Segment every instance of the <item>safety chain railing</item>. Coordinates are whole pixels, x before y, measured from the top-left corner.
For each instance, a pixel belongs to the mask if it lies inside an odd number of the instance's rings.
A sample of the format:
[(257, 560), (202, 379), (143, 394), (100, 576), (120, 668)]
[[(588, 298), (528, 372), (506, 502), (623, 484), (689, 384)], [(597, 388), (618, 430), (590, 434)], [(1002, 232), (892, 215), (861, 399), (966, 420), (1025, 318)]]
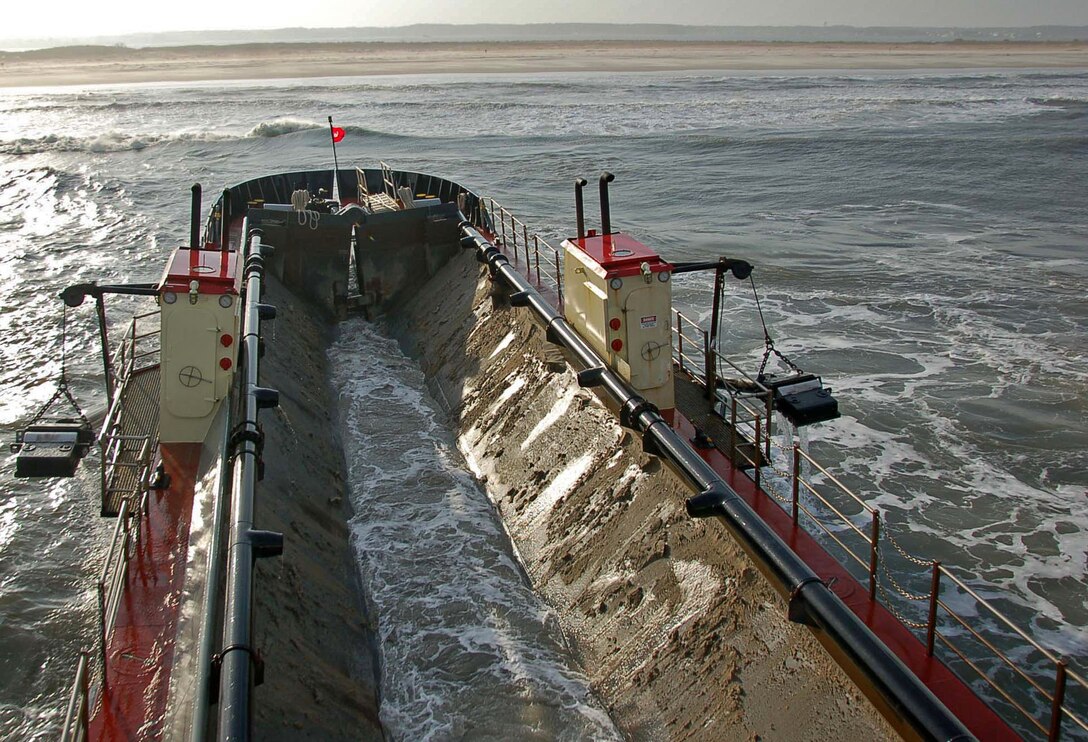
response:
[[(1049, 740), (1059, 740), (1063, 729), (1088, 733), (1088, 723), (1083, 714), (1070, 709), (1070, 699), (1077, 693), (1080, 707), (1088, 708), (1088, 680), (1068, 668), (1067, 662), (1032, 639), (989, 601), (938, 562), (919, 559), (901, 546), (883, 524), (880, 511), (868, 504), (813, 457), (795, 436), (785, 447), (774, 440), (774, 445), (783, 451), (788, 464), (771, 455), (770, 396), (718, 391), (718, 399), (728, 402), (721, 409), (731, 429), (730, 451), (734, 460), (748, 462), (755, 485), (779, 502), (797, 525), (810, 526), (845, 552), (845, 566), (856, 565), (867, 579), (870, 600), (880, 602), (905, 625), (923, 634), (928, 656), (934, 656), (938, 640), (960, 667), (970, 670), (1004, 702), (1012, 717), (1018, 717)], [(708, 333), (678, 311), (674, 331), (674, 361), (681, 371), (705, 384), (705, 360), (709, 352)], [(886, 563), (883, 546), (888, 543), (906, 561), (929, 572), (929, 592), (911, 592), (898, 581)], [(967, 620), (967, 615), (983, 616), (1025, 644), (1011, 656)], [(916, 621), (902, 611), (884, 586), (889, 585), (903, 599), (918, 604), (926, 619)], [(940, 594), (951, 587), (956, 590), (957, 608)], [(1011, 685), (1028, 696), (1034, 695), (1034, 703), (1018, 700)], [(1029, 673), (1024, 657), (1034, 653), (1036, 659)], [(761, 471), (768, 468), (778, 477), (769, 481)], [(788, 487), (788, 495), (776, 490), (781, 485)], [(719, 356), (719, 360), (739, 371), (736, 366)], [(1044, 675), (1054, 680), (1043, 683), (1038, 678)], [(1012, 680), (1003, 681), (995, 676), (1000, 674)], [(751, 437), (746, 442), (741, 436), (742, 431)], [(761, 462), (757, 451), (767, 455)]]
[(709, 337), (708, 333), (676, 309), (672, 331), (674, 340), (673, 353), (673, 360), (680, 370), (697, 379), (705, 385), (706, 361), (708, 354)]

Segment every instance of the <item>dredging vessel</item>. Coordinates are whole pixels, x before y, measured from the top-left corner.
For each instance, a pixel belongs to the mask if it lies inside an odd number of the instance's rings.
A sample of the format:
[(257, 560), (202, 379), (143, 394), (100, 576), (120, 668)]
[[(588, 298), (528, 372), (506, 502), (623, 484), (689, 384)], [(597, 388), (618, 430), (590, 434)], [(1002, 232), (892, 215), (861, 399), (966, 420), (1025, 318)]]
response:
[[(496, 202), (440, 177), (381, 168), (292, 172), (257, 178), (226, 189), (203, 221), (199, 185), (193, 188), (189, 243), (175, 250), (157, 284), (72, 286), (60, 298), (71, 308), (92, 297), (98, 318), (109, 408), (96, 436), (85, 419), (38, 417), (19, 437), (17, 475), (68, 476), (96, 444), (101, 457), (101, 514), (117, 521), (98, 584), (98, 626), (90, 647), (80, 656), (64, 722), (63, 739), (249, 739), (255, 705), (293, 701), (263, 699), (260, 687), (269, 674), (286, 672), (263, 653), (252, 630), (256, 562), (277, 559), (285, 548), (318, 549), (262, 525), (254, 493), (290, 476), (290, 464), (272, 464), (261, 412), (288, 403), (314, 415), (306, 380), (284, 380), (291, 390), (261, 386), (267, 323), (287, 321), (302, 303), (332, 323), (354, 312), (373, 317), (393, 311), (447, 266), (473, 255), (478, 270), (462, 271), (473, 287), (484, 286), (492, 301), (536, 324), (559, 364), (613, 413), (644, 454), (663, 463), (691, 491), (685, 510), (692, 519), (717, 519), (781, 598), (789, 621), (806, 626), (895, 732), (908, 739), (1011, 739), (1036, 735), (1055, 739), (1088, 733), (1088, 726), (1071, 701), (1086, 682), (1055, 655), (1033, 641), (941, 564), (924, 562), (932, 583), (913, 614), (886, 594), (889, 576), (881, 545), (889, 542), (879, 514), (840, 483), (793, 438), (785, 447), (771, 441), (776, 411), (797, 426), (834, 417), (835, 402), (819, 378), (792, 368), (786, 376), (748, 375), (718, 349), (719, 300), (726, 277), (748, 278), (753, 267), (743, 259), (718, 258), (702, 263), (674, 263), (611, 224), (607, 172), (599, 180), (601, 231), (585, 228), (582, 178), (575, 183), (576, 233), (556, 250)], [(672, 285), (678, 274), (709, 269), (716, 276), (711, 326), (703, 330), (672, 306)], [(153, 308), (134, 317), (118, 343), (108, 338), (107, 295), (144, 295)], [(377, 710), (342, 690), (355, 715), (380, 735)], [(1000, 650), (986, 631), (991, 624), (1024, 640), (1016, 651)], [(336, 598), (338, 614), (310, 605), (327, 621), (352, 621), (353, 600)], [(323, 664), (313, 672), (350, 681), (353, 670)], [(297, 645), (291, 673), (319, 663)], [(317, 720), (293, 725), (298, 734), (320, 733)], [(311, 508), (305, 517), (329, 519)]]

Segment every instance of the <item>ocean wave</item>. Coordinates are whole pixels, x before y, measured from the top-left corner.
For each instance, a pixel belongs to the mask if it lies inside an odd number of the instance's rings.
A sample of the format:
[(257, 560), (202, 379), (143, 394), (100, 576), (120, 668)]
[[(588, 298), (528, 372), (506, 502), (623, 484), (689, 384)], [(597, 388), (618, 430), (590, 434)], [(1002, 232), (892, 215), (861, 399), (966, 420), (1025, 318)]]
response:
[(38, 137), (26, 137), (0, 142), (0, 154), (9, 155), (28, 155), (55, 152), (86, 152), (98, 154), (115, 152), (140, 151), (155, 145), (174, 142), (184, 143), (218, 141), (232, 139), (230, 135), (207, 131), (197, 132), (181, 132), (158, 134), (134, 133), (113, 130), (87, 136), (70, 136), (49, 134)]
[(302, 131), (322, 128), (326, 125), (309, 120), (287, 117), (282, 117), (259, 123), (247, 132), (246, 138), (273, 138)]

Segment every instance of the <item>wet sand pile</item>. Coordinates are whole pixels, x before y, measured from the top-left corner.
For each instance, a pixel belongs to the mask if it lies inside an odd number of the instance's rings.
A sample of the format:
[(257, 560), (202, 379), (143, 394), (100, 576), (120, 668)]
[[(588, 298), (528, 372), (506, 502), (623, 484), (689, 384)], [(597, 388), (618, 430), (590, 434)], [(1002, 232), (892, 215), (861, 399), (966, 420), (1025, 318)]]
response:
[(315, 308), (282, 288), (276, 279), (267, 273), (265, 302), (277, 306), (278, 317), (263, 328), (266, 351), (260, 366), (260, 384), (279, 390), (280, 407), (262, 412), (260, 419), (266, 436), (264, 447), (265, 477), (257, 486), (255, 527), (284, 533), (283, 556), (256, 563), (253, 642), (263, 653), (266, 663), (265, 682), (254, 690), (253, 739), (383, 740), (378, 718), (378, 685), (373, 633), (352, 555), (347, 524), (351, 508), (345, 496), (344, 462), (329, 388), (326, 349), (332, 338), (333, 323)]
[(434, 396), (450, 411), (465, 458), (486, 484), (536, 589), (554, 606), (595, 689), (619, 725), (633, 739), (734, 739), (835, 740), (895, 738), (891, 729), (803, 627), (786, 622), (784, 604), (718, 522), (691, 520), (683, 509), (688, 490), (654, 458), (642, 453), (641, 445), (591, 393), (578, 387), (574, 374), (525, 309), (513, 309), (491, 296), (486, 272), (467, 254), (447, 265), (409, 306), (390, 312), (390, 328), (408, 352), (419, 359)]

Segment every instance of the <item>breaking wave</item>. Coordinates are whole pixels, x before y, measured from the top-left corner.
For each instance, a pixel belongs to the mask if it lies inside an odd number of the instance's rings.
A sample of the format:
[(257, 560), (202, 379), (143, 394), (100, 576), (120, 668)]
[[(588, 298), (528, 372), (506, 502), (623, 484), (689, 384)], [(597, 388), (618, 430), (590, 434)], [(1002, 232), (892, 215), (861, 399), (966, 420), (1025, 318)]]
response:
[(69, 136), (50, 134), (34, 138), (23, 138), (7, 141), (0, 141), (0, 155), (29, 155), (53, 152), (85, 152), (97, 154), (132, 151), (140, 151), (160, 144), (177, 142), (184, 143), (211, 142), (233, 139), (230, 135), (212, 132), (180, 132), (169, 134), (154, 134), (132, 133), (113, 130), (87, 136)]

